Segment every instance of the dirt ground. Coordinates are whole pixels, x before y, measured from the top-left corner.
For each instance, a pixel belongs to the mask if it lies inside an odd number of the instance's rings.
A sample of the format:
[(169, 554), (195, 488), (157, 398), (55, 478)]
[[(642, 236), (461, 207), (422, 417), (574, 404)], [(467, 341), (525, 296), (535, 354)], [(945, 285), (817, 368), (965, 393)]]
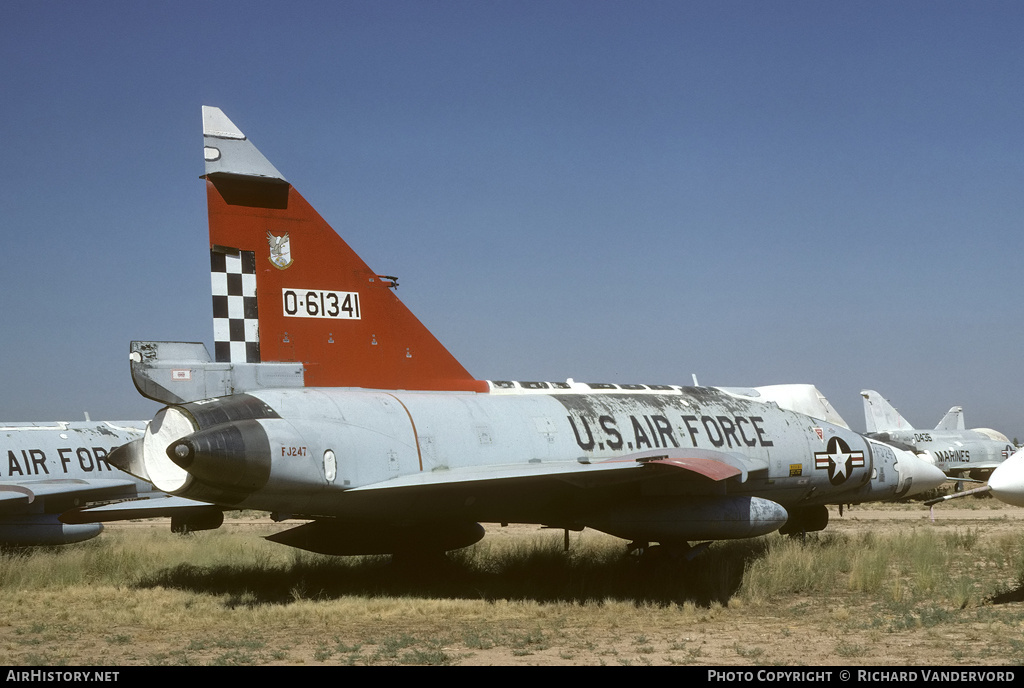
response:
[[(957, 609), (940, 599), (903, 611), (903, 618), (874, 599), (852, 593), (825, 598), (789, 596), (766, 605), (747, 606), (736, 598), (724, 606), (651, 608), (624, 604), (600, 614), (536, 602), (533, 611), (501, 622), (480, 621), (472, 604), (489, 605), (468, 595), (459, 611), (447, 612), (444, 619), (432, 618), (431, 611), (393, 617), (383, 614), (375, 624), (376, 636), (366, 629), (348, 628), (326, 638), (303, 638), (301, 630), (290, 629), (291, 645), (276, 656), (257, 652), (252, 663), (281, 665), (384, 664), (529, 665), (852, 666), (990, 666), (1024, 663), (1024, 605), (1020, 591), (1000, 602), (982, 601)], [(946, 533), (968, 530), (980, 542), (1021, 533), (1024, 511), (988, 500), (981, 506), (946, 503), (930, 511), (919, 505), (890, 505), (832, 509), (828, 532), (885, 534), (923, 529)], [(275, 526), (265, 520), (231, 520), (226, 528), (265, 535)], [(515, 538), (535, 535), (536, 527), (513, 526), (489, 529), (488, 538)], [(382, 637), (419, 639), (420, 646), (388, 651)], [(463, 638), (426, 652), (422, 637)], [(213, 663), (211, 655), (193, 655), (192, 661)], [(927, 614), (942, 614), (940, 621), (924, 623)], [(378, 640), (352, 640), (363, 632)], [(119, 526), (125, 528), (154, 527), (151, 523)], [(465, 640), (472, 633), (487, 637), (478, 641)]]

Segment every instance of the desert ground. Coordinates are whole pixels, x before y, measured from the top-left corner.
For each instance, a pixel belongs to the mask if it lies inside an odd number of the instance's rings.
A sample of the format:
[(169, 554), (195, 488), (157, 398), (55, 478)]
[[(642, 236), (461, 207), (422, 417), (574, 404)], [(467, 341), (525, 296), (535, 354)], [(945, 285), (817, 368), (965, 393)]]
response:
[(590, 531), (571, 534), (569, 552), (563, 552), (563, 533), (529, 526), (490, 527), (486, 539), (436, 571), (400, 570), (386, 559), (342, 560), (312, 555), (266, 542), (262, 537), (281, 527), (264, 518), (234, 517), (218, 530), (183, 537), (171, 535), (160, 520), (114, 525), (93, 541), (49, 550), (7, 551), (0, 557), (0, 592), (6, 612), (0, 626), (5, 664), (38, 666), (263, 665), (532, 665), (851, 666), (991, 666), (1024, 663), (1024, 512), (985, 498), (940, 504), (930, 519), (928, 507), (908, 504), (833, 509), (828, 529), (800, 540), (774, 535), (750, 541), (715, 543), (692, 561), (648, 566), (622, 554), (624, 542)]

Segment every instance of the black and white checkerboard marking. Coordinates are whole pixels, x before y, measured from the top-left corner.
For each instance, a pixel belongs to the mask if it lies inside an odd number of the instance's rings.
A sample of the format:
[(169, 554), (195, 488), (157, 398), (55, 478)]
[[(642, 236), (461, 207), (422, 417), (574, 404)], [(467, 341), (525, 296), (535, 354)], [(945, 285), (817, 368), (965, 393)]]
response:
[(234, 254), (211, 251), (211, 279), (213, 302), (215, 356), (216, 362), (249, 363), (260, 363), (256, 286), (255, 253), (250, 251), (242, 251)]

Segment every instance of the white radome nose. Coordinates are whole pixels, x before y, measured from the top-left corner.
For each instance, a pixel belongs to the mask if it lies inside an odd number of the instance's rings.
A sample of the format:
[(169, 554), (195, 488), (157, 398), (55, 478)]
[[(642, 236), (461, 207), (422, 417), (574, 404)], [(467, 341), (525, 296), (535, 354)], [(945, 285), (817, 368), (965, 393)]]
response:
[(988, 484), (992, 495), (1001, 501), (1016, 506), (1024, 506), (1024, 448), (1007, 459), (994, 470), (989, 479)]
[(912, 479), (910, 490), (903, 496), (910, 496), (922, 493), (937, 488), (947, 481), (947, 477), (940, 469), (910, 452), (903, 451), (899, 455), (899, 469), (903, 480)]

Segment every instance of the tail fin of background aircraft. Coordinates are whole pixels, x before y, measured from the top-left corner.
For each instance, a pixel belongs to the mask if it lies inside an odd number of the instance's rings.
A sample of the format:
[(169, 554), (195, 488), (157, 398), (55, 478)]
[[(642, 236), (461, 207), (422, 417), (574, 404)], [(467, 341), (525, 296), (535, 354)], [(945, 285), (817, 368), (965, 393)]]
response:
[(960, 431), (965, 431), (965, 424), (962, 407), (955, 406), (950, 409), (935, 427), (935, 430)]
[(877, 392), (872, 390), (864, 390), (860, 393), (864, 400), (865, 421), (867, 433), (886, 432), (897, 430), (911, 430), (915, 429)]
[(486, 390), (486, 383), (476, 381), (395, 295), (396, 278), (376, 274), (333, 230), (241, 132), (218, 108), (203, 106), (203, 120), (210, 237), (216, 361), (233, 363), (294, 362), (303, 364), (305, 386), (346, 386), (387, 389)]

